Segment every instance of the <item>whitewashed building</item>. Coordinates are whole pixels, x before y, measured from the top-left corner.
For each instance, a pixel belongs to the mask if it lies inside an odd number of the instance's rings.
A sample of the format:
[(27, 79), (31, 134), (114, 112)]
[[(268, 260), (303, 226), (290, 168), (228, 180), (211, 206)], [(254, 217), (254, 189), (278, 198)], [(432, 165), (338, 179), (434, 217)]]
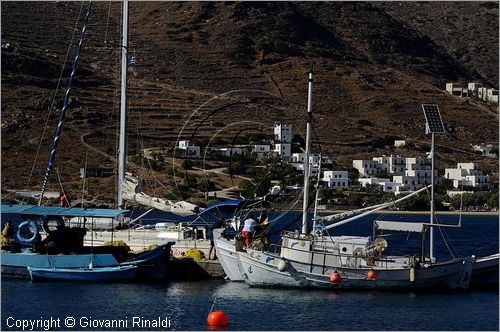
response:
[(353, 160), (353, 167), (357, 169), (360, 175), (371, 175), (380, 173), (380, 171), (378, 167), (378, 162), (375, 160)]
[(199, 157), (201, 153), (201, 148), (193, 143), (189, 140), (180, 140), (178, 144), (179, 151), (180, 150), (181, 150), (185, 151), (186, 155)]
[(390, 182), (390, 179), (386, 178), (359, 178), (358, 181), (361, 186), (365, 187), (368, 185), (382, 185), (383, 183)]
[(262, 157), (266, 155), (268, 155), (271, 150), (271, 146), (268, 144), (257, 144), (252, 146), (252, 152), (257, 154), (258, 157)]
[(411, 139), (407, 138), (403, 140), (395, 140), (394, 143), (394, 147), (397, 148), (408, 148), (411, 144), (412, 146), (413, 141)]
[(403, 187), (400, 183), (392, 182), (383, 182), (382, 184), (381, 182), (382, 190), (385, 192), (391, 192), (397, 194), (401, 192)]
[(287, 143), (291, 143), (292, 139), (292, 126), (290, 123), (276, 122), (275, 121), (274, 128), (274, 138), (275, 142)]
[(327, 187), (332, 188), (345, 188), (349, 187), (349, 183), (348, 172), (346, 171), (324, 171), (322, 180), (325, 182)]
[(453, 186), (456, 188), (460, 188), (463, 186), (476, 187), (485, 186), (489, 188), (491, 187), (491, 184), (489, 175), (484, 175), (480, 169), (478, 164), (474, 163), (457, 163), (457, 168), (445, 168), (445, 178), (448, 179), (453, 180)]
[(285, 157), (290, 157), (291, 155), (291, 144), (289, 143), (275, 143), (275, 147), (274, 151), (278, 156)]
[(238, 147), (233, 147), (231, 148), (220, 148), (219, 151), (220, 154), (226, 157), (234, 156), (239, 155), (243, 155), (244, 153), (243, 149)]
[[(304, 168), (305, 154), (303, 153), (294, 153), (291, 158), (290, 165), (300, 172), (304, 172)], [(313, 176), (317, 176), (318, 172), (319, 164), (319, 155), (311, 154), (309, 157), (309, 175), (315, 177)]]
[(456, 83), (446, 83), (446, 91), (451, 94), (462, 97), (475, 97), (479, 99), (483, 100), (487, 102), (499, 103), (499, 90), (491, 88), (484, 87), (481, 83), (477, 82), (469, 82), (467, 88), (465, 88)]
[(487, 157), (495, 157), (496, 155), (496, 154), (492, 152), (492, 151), (494, 147), (492, 144), (486, 144), (482, 143), (478, 145), (473, 145), (472, 148), (474, 151), (478, 151), (481, 152), (481, 155)]
[(463, 97), (468, 97), (468, 89), (463, 87), (456, 83), (446, 83), (446, 91), (452, 95)]

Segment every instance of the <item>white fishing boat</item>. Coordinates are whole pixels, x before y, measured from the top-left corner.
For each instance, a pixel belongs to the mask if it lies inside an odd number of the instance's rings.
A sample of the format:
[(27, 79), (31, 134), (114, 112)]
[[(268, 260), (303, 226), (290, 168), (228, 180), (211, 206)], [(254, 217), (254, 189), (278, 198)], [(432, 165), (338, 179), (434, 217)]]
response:
[(236, 248), (235, 239), (229, 239), (221, 235), (223, 229), (214, 229), (214, 238), (216, 250), (220, 263), (223, 268), (226, 275), (229, 280), (234, 281), (244, 281), (242, 274), (238, 267), (238, 254)]
[[(433, 195), (434, 171), (434, 133), (441, 131), (430, 128), (432, 135), (431, 217), (430, 222), (411, 223), (407, 222), (375, 221), (373, 225), (375, 231), (415, 233), (420, 234), (420, 251), (412, 255), (383, 255), (388, 243), (384, 237), (338, 236), (331, 236), (327, 230), (353, 221), (369, 214), (398, 203), (428, 189), (423, 188), (400, 199), (373, 207), (335, 215), (320, 217), (314, 220), (313, 232), (308, 231), (308, 216), (309, 162), (304, 163), (304, 188), (302, 230), (293, 232), (283, 231), (279, 245), (272, 245), (266, 250), (257, 250), (250, 247), (242, 251), (225, 250), (235, 255), (239, 271), (244, 281), (249, 285), (255, 287), (343, 288), (358, 289), (408, 289), (435, 288), (462, 289), (468, 287), (472, 268), (472, 259), (455, 259), (439, 262), (434, 257), (434, 247), (433, 228), (438, 227), (460, 227), (460, 225), (445, 225), (435, 223)], [(308, 112), (305, 159), (307, 162), (310, 150), (312, 113), (312, 88), (313, 74), (309, 73)], [(234, 259), (226, 260), (232, 264), (224, 264), (226, 274), (237, 274), (234, 270)], [(431, 235), (428, 255), (424, 249), (424, 243), (427, 232)], [(217, 250), (221, 251), (229, 241), (217, 241)], [(432, 116), (440, 116), (436, 105), (430, 105)], [(326, 226), (325, 223), (340, 219), (353, 214), (357, 215)], [(427, 123), (429, 122), (428, 105), (423, 105)]]

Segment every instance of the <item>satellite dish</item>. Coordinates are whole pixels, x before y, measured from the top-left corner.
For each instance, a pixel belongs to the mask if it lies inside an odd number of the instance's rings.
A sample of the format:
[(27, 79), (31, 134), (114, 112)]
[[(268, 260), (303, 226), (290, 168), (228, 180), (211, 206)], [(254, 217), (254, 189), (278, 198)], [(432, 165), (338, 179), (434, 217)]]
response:
[(377, 247), (381, 248), (381, 251), (383, 251), (387, 248), (388, 244), (388, 243), (384, 238), (378, 237), (379, 238), (375, 238), (373, 244), (375, 248)]

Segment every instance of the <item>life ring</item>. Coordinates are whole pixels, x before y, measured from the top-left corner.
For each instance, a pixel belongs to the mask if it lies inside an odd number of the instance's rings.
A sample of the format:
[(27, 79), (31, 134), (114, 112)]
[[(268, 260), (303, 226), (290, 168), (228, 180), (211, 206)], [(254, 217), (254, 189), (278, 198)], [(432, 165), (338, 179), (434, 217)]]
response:
[(57, 229), (63, 228), (65, 225), (64, 221), (63, 221), (62, 217), (58, 216), (54, 216), (56, 217), (45, 217), (42, 226), (44, 231), (48, 234), (52, 233), (53, 229), (52, 231), (49, 227), (49, 222), (56, 222), (57, 226), (56, 224)]
[[(17, 237), (21, 243), (30, 244), (34, 243), (37, 239), (40, 232), (40, 228), (37, 222), (29, 220), (26, 220), (20, 224), (18, 228)], [(33, 231), (33, 235), (29, 238), (24, 237), (22, 234), (22, 228), (27, 227)]]

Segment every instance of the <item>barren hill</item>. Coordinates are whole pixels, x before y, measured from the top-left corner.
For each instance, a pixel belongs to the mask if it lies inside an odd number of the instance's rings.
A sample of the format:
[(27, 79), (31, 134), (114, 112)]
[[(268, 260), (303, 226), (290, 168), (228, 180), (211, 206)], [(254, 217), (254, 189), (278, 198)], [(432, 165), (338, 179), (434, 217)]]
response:
[[(424, 133), (424, 121), (420, 103), (439, 103), (448, 132), (438, 138), (440, 166), (451, 165), (456, 161), (478, 161), (488, 170), (497, 171), (497, 160), (485, 159), (471, 152), (469, 144), (498, 141), (498, 108), (481, 101), (452, 96), (442, 91), (447, 81), (479, 81), (492, 86), (498, 81), (498, 7), (475, 2), (401, 3), (322, 2), (131, 2), (130, 7), (129, 50), (136, 60), (129, 70), (129, 156), (151, 147), (173, 148), (177, 139), (195, 138), (206, 143), (216, 136), (227, 140), (241, 132), (268, 132), (275, 120), (290, 121), (296, 133), (304, 134), (307, 87), (307, 72), (312, 66), (316, 75), (314, 88), (315, 150), (326, 150), (338, 167), (348, 167), (353, 158), (393, 153), (423, 155), (430, 141)], [(87, 4), (72, 2), (2, 2), (2, 43), (9, 43), (12, 48), (2, 50), (2, 188), (39, 188), (77, 42)], [(119, 77), (121, 4), (97, 2), (94, 7), (75, 80), (72, 105), (69, 109), (58, 154), (58, 163), (61, 180), (76, 197), (82, 191), (77, 169), (85, 166), (115, 167), (119, 97)], [(142, 174), (159, 195), (164, 195), (174, 182), (161, 171), (141, 171), (140, 163), (130, 168)], [(92, 179), (89, 196), (112, 200), (113, 179)], [(412, 138), (418, 143), (414, 151), (394, 151), (387, 145), (393, 137)], [(35, 166), (34, 160), (67, 52), (69, 54)], [(51, 177), (51, 189), (60, 190), (56, 174)], [(470, 31), (487, 38), (472, 38)]]

